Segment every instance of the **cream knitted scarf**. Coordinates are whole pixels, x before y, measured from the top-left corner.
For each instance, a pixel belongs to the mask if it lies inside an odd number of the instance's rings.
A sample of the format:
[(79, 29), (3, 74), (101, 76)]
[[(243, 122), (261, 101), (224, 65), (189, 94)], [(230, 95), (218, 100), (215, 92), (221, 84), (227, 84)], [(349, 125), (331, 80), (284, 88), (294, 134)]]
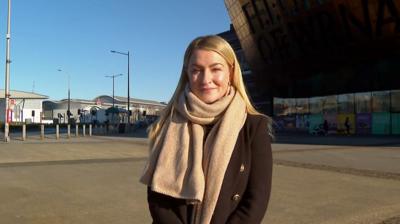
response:
[[(178, 104), (169, 120), (165, 123), (153, 145), (150, 157), (140, 181), (149, 186), (156, 192), (198, 203), (198, 212), (195, 223), (208, 224), (211, 220), (217, 202), (224, 176), (240, 131), (246, 121), (246, 106), (240, 94), (232, 86), (226, 96), (211, 104), (206, 104), (194, 95), (187, 86), (180, 97)], [(214, 124), (204, 143), (204, 126)]]

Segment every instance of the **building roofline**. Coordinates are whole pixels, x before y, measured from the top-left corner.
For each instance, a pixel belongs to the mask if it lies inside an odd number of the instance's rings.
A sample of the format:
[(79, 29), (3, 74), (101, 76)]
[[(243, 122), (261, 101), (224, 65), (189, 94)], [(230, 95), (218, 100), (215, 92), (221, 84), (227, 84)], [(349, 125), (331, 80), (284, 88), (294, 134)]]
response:
[[(40, 94), (32, 92), (23, 91), (17, 90), (10, 90), (11, 99), (49, 99), (49, 97), (45, 95)], [(4, 99), (5, 91), (4, 89), (0, 89), (0, 99)], [(26, 97), (13, 97), (13, 93), (18, 93), (22, 95), (22, 94), (26, 94)]]

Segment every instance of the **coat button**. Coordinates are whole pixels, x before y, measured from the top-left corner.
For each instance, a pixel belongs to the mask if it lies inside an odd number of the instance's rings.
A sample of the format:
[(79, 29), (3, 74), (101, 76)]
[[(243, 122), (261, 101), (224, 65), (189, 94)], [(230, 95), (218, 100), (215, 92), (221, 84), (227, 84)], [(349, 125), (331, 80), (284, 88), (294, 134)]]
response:
[(240, 168), (240, 172), (244, 172), (245, 168), (244, 164), (241, 164)]
[(238, 201), (240, 199), (240, 195), (239, 194), (235, 194), (232, 198), (233, 201)]

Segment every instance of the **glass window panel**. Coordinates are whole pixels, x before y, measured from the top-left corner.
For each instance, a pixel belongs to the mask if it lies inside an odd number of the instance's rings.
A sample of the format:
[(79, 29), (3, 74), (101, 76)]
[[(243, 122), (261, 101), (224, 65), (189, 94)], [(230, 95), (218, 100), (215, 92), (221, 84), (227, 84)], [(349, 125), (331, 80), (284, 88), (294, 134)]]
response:
[(283, 99), (281, 98), (275, 98), (273, 99), (274, 105), (274, 116), (280, 116), (284, 114)]
[(289, 112), (291, 114), (296, 114), (297, 110), (296, 105), (296, 99), (294, 98), (290, 98), (292, 99), (288, 99), (290, 107)]
[(322, 106), (323, 98), (325, 97), (311, 97), (309, 103), (310, 101), (310, 113), (313, 114), (317, 114), (322, 113)]
[(337, 113), (337, 96), (335, 95), (331, 95), (333, 96), (327, 96), (323, 98), (322, 107), (324, 113), (332, 114), (333, 113)]
[(356, 113), (370, 113), (371, 111), (371, 94), (370, 92), (366, 92), (364, 93), (356, 93), (355, 96), (356, 109)]
[(338, 113), (343, 113), (341, 114), (348, 113), (354, 113), (354, 94), (340, 94), (342, 95), (338, 95)]
[(309, 113), (309, 99), (307, 98), (297, 98), (296, 101), (296, 113), (301, 114), (305, 114)]
[(284, 115), (288, 115), (296, 113), (296, 102), (294, 98), (286, 98), (288, 99), (284, 99), (284, 109), (285, 107)]
[(379, 91), (377, 92), (372, 92), (372, 111), (375, 112), (389, 112), (390, 110), (390, 91)]
[(392, 112), (400, 112), (400, 90), (395, 90), (391, 91), (391, 100)]
[(274, 115), (277, 116), (288, 115), (297, 113), (296, 112), (296, 100), (293, 98), (283, 99), (285, 98), (274, 98)]

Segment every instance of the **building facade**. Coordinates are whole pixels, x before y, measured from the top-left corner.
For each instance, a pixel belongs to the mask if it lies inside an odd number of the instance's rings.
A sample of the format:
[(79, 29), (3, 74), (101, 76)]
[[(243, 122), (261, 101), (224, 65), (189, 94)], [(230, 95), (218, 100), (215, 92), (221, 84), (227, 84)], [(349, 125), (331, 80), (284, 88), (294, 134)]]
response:
[[(14, 123), (24, 122), (27, 123), (42, 123), (42, 101), (48, 99), (48, 97), (43, 95), (28, 92), (20, 91), (10, 91), (9, 109), (9, 122)], [(0, 89), (0, 123), (4, 123), (5, 119), (5, 99), (4, 97), (5, 91)]]
[(400, 79), (396, 78), (400, 71), (400, 0), (224, 0), (255, 81), (257, 94), (266, 103), (261, 107), (262, 111), (275, 117), (278, 128), (308, 131), (313, 134), (326, 119), (329, 124), (331, 132), (342, 133), (345, 121), (350, 120), (352, 133), (365, 134), (399, 134), (400, 91)]
[[(71, 122), (86, 123), (128, 123), (127, 97), (123, 97), (115, 96), (114, 99), (110, 96), (106, 95), (101, 95), (92, 100), (70, 99), (69, 105), (71, 114), (70, 113)], [(130, 98), (131, 123), (148, 117), (154, 117), (159, 115), (162, 110), (166, 105), (155, 101)], [(67, 118), (68, 102), (67, 98), (59, 101), (50, 101), (50, 100), (43, 102), (44, 116), (44, 120), (54, 120), (61, 123), (68, 123)]]
[(260, 96), (256, 88), (256, 81), (248, 63), (245, 56), (238, 37), (234, 28), (232, 24), (231, 24), (229, 30), (218, 34), (218, 36), (219, 36), (225, 39), (232, 47), (235, 53), (240, 65), (243, 79), (245, 83), (246, 90), (251, 99), (253, 104), (257, 107), (262, 107), (265, 102), (264, 101)]

